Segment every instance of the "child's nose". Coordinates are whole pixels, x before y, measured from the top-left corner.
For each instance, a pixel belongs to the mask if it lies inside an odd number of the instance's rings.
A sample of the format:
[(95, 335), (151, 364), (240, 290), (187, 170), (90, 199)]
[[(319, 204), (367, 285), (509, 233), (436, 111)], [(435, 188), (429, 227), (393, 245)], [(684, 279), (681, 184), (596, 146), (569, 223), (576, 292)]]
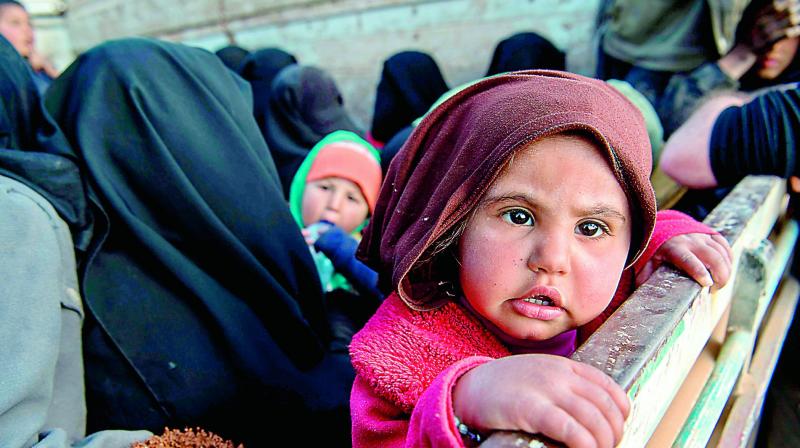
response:
[(569, 245), (570, 237), (556, 233), (545, 234), (539, 236), (533, 246), (528, 262), (528, 268), (535, 272), (544, 272), (550, 274), (564, 274), (569, 271), (570, 255)]
[(338, 211), (340, 208), (344, 199), (345, 194), (337, 191), (333, 191), (329, 196), (327, 206), (328, 209)]

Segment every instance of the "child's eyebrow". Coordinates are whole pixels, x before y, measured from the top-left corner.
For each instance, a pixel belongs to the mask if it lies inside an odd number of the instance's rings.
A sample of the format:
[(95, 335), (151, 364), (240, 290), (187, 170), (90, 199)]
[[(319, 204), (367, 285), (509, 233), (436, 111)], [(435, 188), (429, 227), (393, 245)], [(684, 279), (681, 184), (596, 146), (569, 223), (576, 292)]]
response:
[[(616, 219), (624, 223), (627, 222), (626, 216), (614, 207), (602, 203), (583, 208), (576, 208), (578, 216), (603, 216)], [(497, 196), (490, 196), (485, 198), (478, 206), (487, 206), (500, 203), (511, 202), (522, 203), (532, 208), (536, 208), (537, 202), (528, 195), (521, 193), (516, 193)]]
[(618, 219), (624, 223), (628, 220), (624, 215), (614, 208), (610, 206), (602, 205), (597, 205), (580, 211), (580, 214), (585, 215), (598, 216), (605, 216)]

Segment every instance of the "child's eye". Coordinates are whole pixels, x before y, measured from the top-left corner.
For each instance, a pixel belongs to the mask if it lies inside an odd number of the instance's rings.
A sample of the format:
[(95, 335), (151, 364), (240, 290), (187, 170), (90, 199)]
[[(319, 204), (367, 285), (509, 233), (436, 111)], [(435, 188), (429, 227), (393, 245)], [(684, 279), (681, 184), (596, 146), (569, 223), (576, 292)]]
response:
[(601, 236), (605, 233), (608, 233), (608, 228), (603, 224), (598, 222), (592, 221), (587, 221), (578, 224), (576, 228), (577, 233), (579, 233), (584, 236), (591, 237), (597, 237)]
[(317, 187), (322, 190), (326, 191), (330, 189), (330, 186), (326, 184), (318, 184)]
[(504, 221), (510, 224), (517, 225), (525, 225), (529, 226), (533, 225), (533, 218), (531, 214), (525, 210), (521, 209), (514, 209), (503, 212), (501, 216)]

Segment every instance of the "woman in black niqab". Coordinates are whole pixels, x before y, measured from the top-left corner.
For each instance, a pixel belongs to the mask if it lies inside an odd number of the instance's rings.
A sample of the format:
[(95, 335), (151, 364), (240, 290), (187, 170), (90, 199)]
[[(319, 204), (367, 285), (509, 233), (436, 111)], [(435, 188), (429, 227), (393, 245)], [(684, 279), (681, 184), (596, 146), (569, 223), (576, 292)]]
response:
[(435, 60), (428, 54), (417, 51), (403, 51), (392, 56), (384, 62), (382, 74), (376, 92), (375, 104), (370, 134), (373, 138), (385, 144), (398, 132), (426, 113), (436, 100), (449, 89)]
[(266, 120), (269, 110), (269, 100), (271, 93), (272, 81), (282, 69), (298, 62), (294, 56), (280, 49), (274, 48), (268, 48), (253, 52), (244, 59), (238, 70), (239, 74), (251, 84), (254, 107), (253, 112), (260, 129), (264, 129), (266, 125)]
[(540, 69), (565, 70), (566, 63), (565, 54), (553, 45), (548, 39), (534, 32), (521, 32), (513, 35), (501, 41), (495, 48), (486, 76), (512, 71), (531, 69)]
[(84, 334), (90, 429), (143, 427), (160, 432), (165, 427), (200, 426), (248, 446), (265, 446), (276, 432), (298, 434), (309, 425), (323, 425), (320, 431), (302, 437), (323, 437), (334, 444), (349, 443), (348, 396), (353, 375), (346, 353), (329, 352), (330, 335), (313, 261), (284, 200), (272, 160), (253, 118), (249, 87), (212, 54), (196, 48), (145, 39), (130, 39), (106, 43), (82, 55), (53, 85), (46, 101), (82, 161), (90, 186), (108, 215), (107, 231), (95, 237), (96, 247), (81, 273), (83, 295), (90, 312)]
[(246, 57), (251, 53), (249, 51), (241, 47), (234, 45), (228, 45), (216, 51), (215, 53), (223, 63), (225, 66), (234, 71), (238, 71)]
[(343, 98), (332, 76), (320, 68), (293, 64), (282, 69), (273, 81), (270, 97), (270, 108), (266, 121), (266, 129), (262, 128), (266, 141), (275, 163), (286, 198), (288, 198), (289, 188), (298, 168), (313, 146), (325, 136), (336, 130), (348, 130), (360, 135), (362, 131), (356, 124), (345, 109)]

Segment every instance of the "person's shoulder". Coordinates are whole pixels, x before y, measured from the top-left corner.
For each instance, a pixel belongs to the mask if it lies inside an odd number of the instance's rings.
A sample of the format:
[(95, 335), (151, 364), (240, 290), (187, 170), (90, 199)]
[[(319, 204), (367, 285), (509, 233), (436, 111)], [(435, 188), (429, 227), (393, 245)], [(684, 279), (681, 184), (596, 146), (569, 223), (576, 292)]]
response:
[(356, 371), (373, 389), (377, 394), (391, 401), (406, 410), (412, 409), (418, 398), (440, 373), (456, 362), (467, 357), (478, 355), (496, 357), (506, 356), (507, 352), (500, 342), (490, 334), (488, 330), (456, 303), (448, 302), (434, 310), (418, 311), (410, 309), (397, 294), (393, 293), (384, 302), (375, 314), (360, 332), (355, 335), (350, 346), (351, 359)]
[(11, 217), (29, 224), (25, 225), (29, 227), (31, 222), (39, 222), (46, 223), (53, 227), (60, 227), (65, 225), (49, 201), (41, 195), (25, 184), (7, 176), (0, 175), (0, 209), (6, 223)]

